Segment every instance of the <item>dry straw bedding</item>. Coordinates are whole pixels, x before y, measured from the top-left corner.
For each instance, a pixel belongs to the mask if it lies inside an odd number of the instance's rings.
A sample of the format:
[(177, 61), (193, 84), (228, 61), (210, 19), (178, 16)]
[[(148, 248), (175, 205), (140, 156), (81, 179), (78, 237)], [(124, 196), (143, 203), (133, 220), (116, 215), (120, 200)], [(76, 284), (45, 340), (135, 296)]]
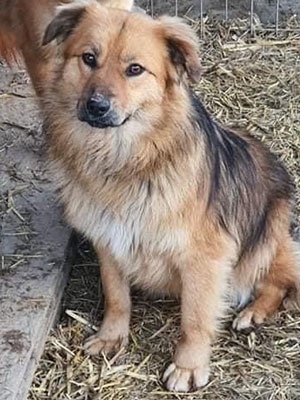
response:
[[(211, 378), (209, 384), (200, 391), (190, 394), (173, 394), (165, 392), (161, 385), (161, 374), (172, 356), (179, 330), (179, 306), (177, 301), (168, 299), (149, 299), (142, 293), (134, 292), (130, 340), (129, 347), (109, 360), (101, 356), (92, 358), (83, 353), (82, 344), (84, 340), (100, 322), (102, 313), (102, 301), (98, 284), (98, 270), (95, 256), (86, 244), (82, 243), (79, 249), (80, 254), (73, 269), (71, 280), (65, 294), (62, 317), (49, 336), (46, 347), (32, 384), (29, 399), (99, 399), (103, 400), (178, 399), (234, 399), (291, 400), (300, 398), (300, 314), (296, 312), (281, 312), (271, 321), (250, 331), (237, 333), (231, 329), (232, 314), (226, 318), (213, 349)], [(230, 125), (239, 125), (246, 128), (269, 146), (285, 163), (293, 176), (298, 188), (294, 232), (299, 237), (300, 230), (300, 31), (284, 31), (277, 34), (257, 31), (255, 38), (250, 38), (246, 21), (233, 21), (230, 25), (207, 19), (201, 43), (201, 55), (203, 67), (203, 77), (195, 89), (211, 113), (219, 120)], [(200, 22), (192, 21), (196, 30), (200, 30)], [(295, 21), (290, 21), (293, 27), (298, 27)]]

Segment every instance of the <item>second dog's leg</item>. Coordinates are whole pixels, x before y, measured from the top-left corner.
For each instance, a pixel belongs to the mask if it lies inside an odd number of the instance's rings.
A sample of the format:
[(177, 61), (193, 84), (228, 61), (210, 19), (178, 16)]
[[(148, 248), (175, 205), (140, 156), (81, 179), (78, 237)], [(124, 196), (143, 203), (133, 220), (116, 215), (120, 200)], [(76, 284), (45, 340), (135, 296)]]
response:
[(88, 338), (83, 348), (90, 354), (95, 355), (102, 351), (106, 353), (117, 350), (122, 346), (127, 344), (128, 339), (131, 305), (129, 284), (124, 277), (117, 262), (106, 249), (99, 249), (98, 254), (100, 265), (100, 271), (105, 301), (105, 309), (103, 321), (99, 329), (98, 333)]

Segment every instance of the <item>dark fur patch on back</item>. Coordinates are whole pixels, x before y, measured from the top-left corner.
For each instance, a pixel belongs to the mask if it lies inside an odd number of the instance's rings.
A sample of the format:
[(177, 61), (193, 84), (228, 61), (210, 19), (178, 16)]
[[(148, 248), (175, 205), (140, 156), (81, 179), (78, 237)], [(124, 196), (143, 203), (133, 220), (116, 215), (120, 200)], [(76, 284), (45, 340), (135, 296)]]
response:
[[(213, 210), (221, 226), (234, 237), (238, 234), (236, 240), (241, 243), (241, 256), (246, 252), (251, 250), (259, 241), (263, 240), (266, 233), (269, 214), (278, 200), (284, 199), (289, 200), (293, 191), (293, 185), (289, 176), (282, 164), (260, 143), (253, 138), (247, 140), (227, 129), (223, 128), (213, 121), (195, 94), (191, 93), (192, 106), (195, 112), (193, 122), (197, 124), (199, 130), (204, 136), (206, 148), (206, 155), (210, 173), (210, 189), (208, 201), (208, 210)], [(264, 162), (265, 170), (261, 170), (258, 165), (258, 161), (253, 158), (251, 150), (251, 141), (256, 147), (259, 145), (262, 158)]]

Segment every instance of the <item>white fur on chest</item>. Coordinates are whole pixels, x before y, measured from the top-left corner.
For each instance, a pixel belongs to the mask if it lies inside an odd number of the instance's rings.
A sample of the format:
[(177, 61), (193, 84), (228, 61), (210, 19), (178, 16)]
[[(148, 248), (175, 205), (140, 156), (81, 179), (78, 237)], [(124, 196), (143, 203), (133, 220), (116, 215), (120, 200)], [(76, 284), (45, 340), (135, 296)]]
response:
[[(111, 209), (97, 202), (88, 194), (81, 189), (79, 185), (74, 184), (64, 189), (62, 197), (67, 217), (70, 223), (89, 238), (93, 243), (108, 247), (112, 253), (117, 259), (134, 261), (135, 250), (139, 248), (150, 256), (166, 253), (177, 253), (186, 246), (186, 234), (184, 229), (174, 228), (165, 228), (160, 219), (156, 217), (156, 222), (152, 217), (151, 212), (151, 208), (141, 211), (139, 205), (132, 207), (126, 204), (115, 214)], [(130, 207), (131, 211), (127, 212)]]

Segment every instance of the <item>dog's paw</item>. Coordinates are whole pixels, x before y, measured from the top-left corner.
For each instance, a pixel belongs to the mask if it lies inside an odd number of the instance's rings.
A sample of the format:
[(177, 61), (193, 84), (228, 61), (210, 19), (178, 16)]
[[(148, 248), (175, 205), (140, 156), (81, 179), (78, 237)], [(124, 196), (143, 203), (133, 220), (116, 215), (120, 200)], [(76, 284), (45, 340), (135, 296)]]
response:
[(98, 331), (95, 335), (89, 337), (86, 341), (83, 347), (86, 352), (91, 355), (96, 355), (102, 352), (106, 354), (109, 354), (113, 352), (117, 352), (121, 347), (125, 347), (128, 343), (129, 327), (129, 319), (127, 314), (122, 314), (121, 316), (115, 317), (107, 316), (103, 321), (101, 326)]
[(120, 336), (108, 338), (101, 334), (101, 329), (97, 334), (90, 336), (85, 342), (84, 346), (84, 350), (90, 355), (97, 355), (101, 352), (108, 354), (115, 353), (121, 348), (126, 346), (128, 342), (128, 336)]
[(264, 312), (260, 311), (251, 308), (247, 308), (242, 311), (239, 314), (234, 320), (232, 325), (234, 329), (238, 331), (249, 328), (250, 327), (254, 324), (258, 325), (263, 323), (265, 320), (267, 316)]
[(89, 337), (86, 341), (83, 347), (86, 352), (91, 355), (96, 355), (102, 352), (106, 354), (114, 353), (118, 351), (121, 347), (125, 347), (128, 342), (128, 338), (126, 335), (125, 337), (107, 338), (101, 336), (101, 333), (97, 333), (97, 334)]
[(209, 376), (209, 367), (202, 368), (188, 369), (178, 367), (175, 363), (171, 363), (166, 370), (163, 376), (163, 381), (166, 387), (169, 391), (184, 392), (188, 392), (192, 390), (195, 390), (204, 386), (207, 384)]
[(296, 290), (295, 290), (290, 293), (289, 293), (287, 297), (283, 300), (282, 305), (285, 310), (290, 310), (288, 311), (295, 310), (300, 310), (300, 293)]
[(300, 310), (300, 301), (298, 299), (294, 298), (287, 298), (285, 299), (284, 299), (282, 304), (284, 309), (289, 311)]

